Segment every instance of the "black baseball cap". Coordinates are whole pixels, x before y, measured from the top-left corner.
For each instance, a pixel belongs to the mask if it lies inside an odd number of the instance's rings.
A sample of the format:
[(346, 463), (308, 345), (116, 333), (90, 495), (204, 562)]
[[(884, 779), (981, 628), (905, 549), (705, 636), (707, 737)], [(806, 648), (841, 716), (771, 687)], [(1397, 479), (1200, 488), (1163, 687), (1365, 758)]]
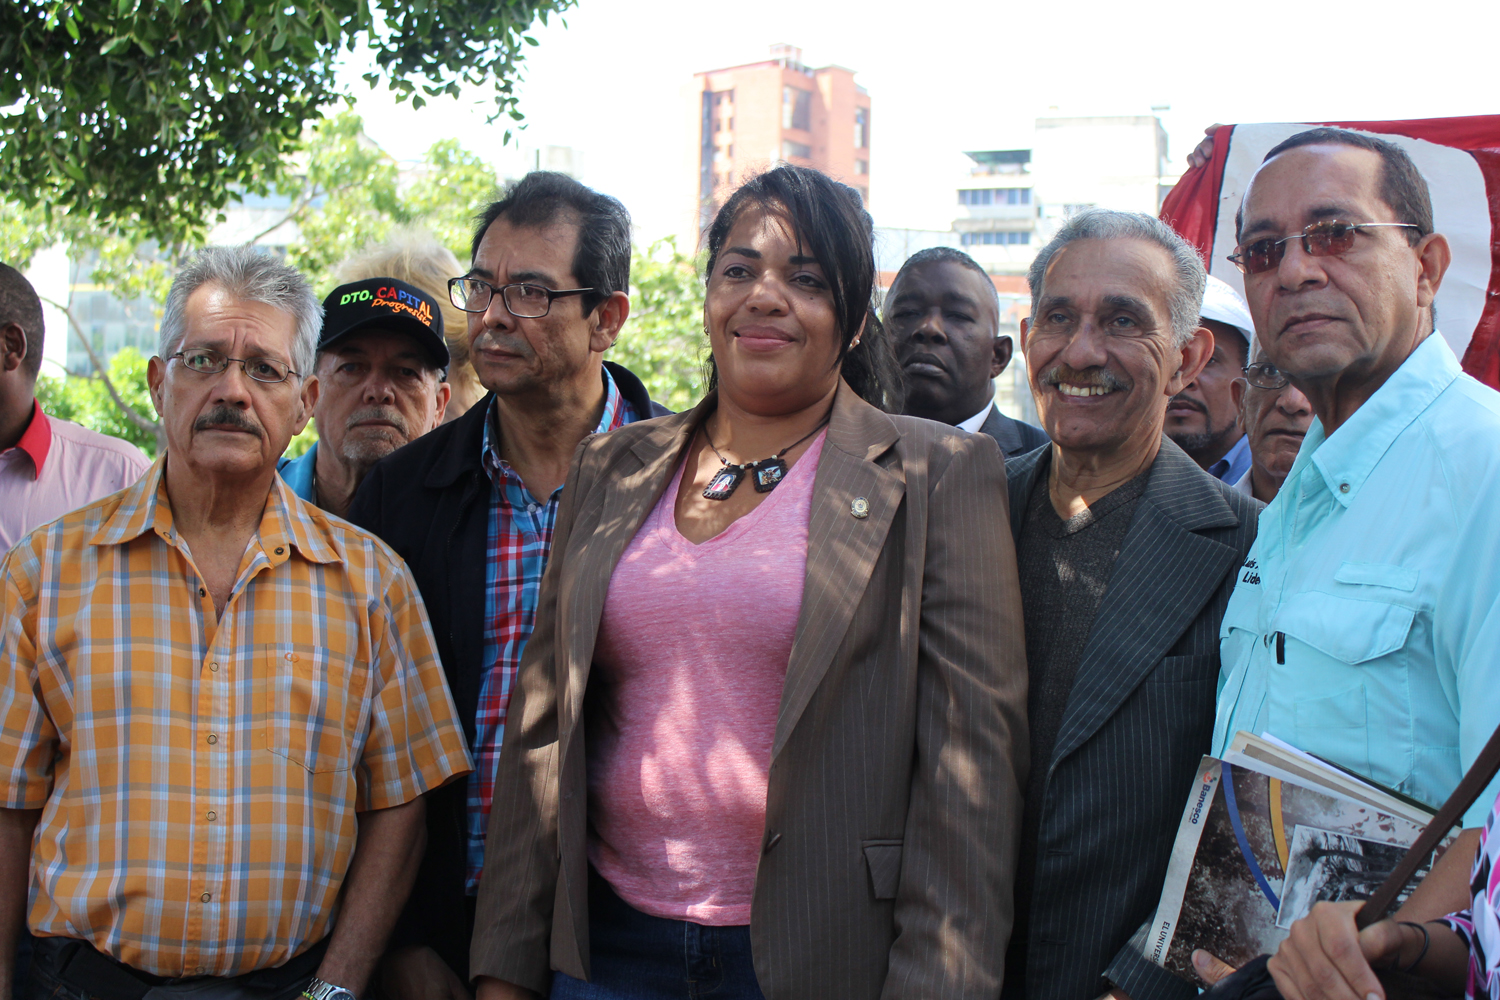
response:
[(451, 360), (443, 334), (443, 318), (437, 302), (430, 295), (407, 283), (388, 277), (377, 277), (344, 284), (335, 288), (324, 300), (324, 320), (317, 351), (326, 350), (350, 334), (372, 328), (409, 334), (428, 352), (436, 367), (446, 370)]

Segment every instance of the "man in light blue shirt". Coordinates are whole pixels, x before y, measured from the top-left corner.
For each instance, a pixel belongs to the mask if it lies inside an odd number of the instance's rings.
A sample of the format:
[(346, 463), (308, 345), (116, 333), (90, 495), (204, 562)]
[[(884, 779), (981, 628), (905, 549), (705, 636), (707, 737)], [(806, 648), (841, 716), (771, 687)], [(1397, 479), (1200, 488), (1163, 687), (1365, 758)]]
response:
[[(1244, 272), (1247, 298), (1266, 356), (1310, 400), (1317, 417), (1279, 494), (1261, 515), (1259, 531), (1223, 620), (1215, 753), (1223, 753), (1236, 731), (1266, 732), (1434, 805), (1443, 803), (1500, 721), (1500, 577), (1491, 564), (1500, 547), (1500, 522), (1492, 508), (1500, 489), (1500, 395), (1462, 373), (1457, 358), (1434, 326), (1432, 302), (1451, 257), (1447, 241), (1433, 232), (1428, 188), (1404, 151), (1371, 135), (1317, 128), (1273, 148), (1247, 190), (1240, 217), (1236, 262)], [(1464, 827), (1480, 827), (1496, 796), (1491, 787), (1465, 816)]]

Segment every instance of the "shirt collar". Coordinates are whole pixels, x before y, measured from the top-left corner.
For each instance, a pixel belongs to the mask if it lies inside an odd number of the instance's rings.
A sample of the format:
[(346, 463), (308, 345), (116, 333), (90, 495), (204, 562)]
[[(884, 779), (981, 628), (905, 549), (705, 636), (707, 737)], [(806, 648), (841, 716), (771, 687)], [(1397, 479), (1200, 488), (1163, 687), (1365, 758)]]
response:
[(960, 429), (972, 433), (978, 432), (988, 418), (994, 406), (993, 400), (984, 406), (978, 413), (956, 425)]
[(31, 458), (38, 477), (50, 450), (52, 435), (49, 418), (44, 413), (39, 402), (34, 399), (32, 415), (27, 428), (14, 447), (24, 452)]
[[(1206, 470), (1209, 474), (1226, 482), (1231, 482), (1226, 477), (1234, 472), (1236, 464), (1243, 459), (1248, 459), (1248, 435), (1242, 435), (1233, 447), (1220, 459), (1209, 466)], [(1234, 482), (1240, 478), (1237, 472), (1234, 476)]]
[[(258, 543), (270, 565), (277, 566), (289, 558), (288, 548), (294, 546), (308, 561), (325, 564), (343, 561), (344, 556), (326, 530), (326, 515), (294, 494), (278, 475), (273, 480), (257, 535)], [(157, 460), (142, 478), (122, 493), (119, 505), (104, 521), (89, 542), (95, 545), (125, 544), (152, 530), (171, 545), (178, 541), (166, 488), (164, 472), (167, 458), (163, 456)]]
[[(498, 396), (492, 397), (485, 419), (481, 450), (483, 465), (493, 480), (496, 471), (504, 472), (510, 468), (499, 455), (499, 423)], [(605, 402), (599, 423), (591, 433), (606, 433), (616, 427), (622, 408), (627, 403), (607, 367), (601, 366), (605, 390)]]
[(1308, 462), (1317, 468), (1332, 495), (1346, 507), (1354, 500), (1376, 465), (1396, 440), (1461, 373), (1459, 361), (1440, 333), (1434, 330), (1384, 383), (1331, 435), (1325, 436), (1321, 419), (1313, 419), (1302, 448)]

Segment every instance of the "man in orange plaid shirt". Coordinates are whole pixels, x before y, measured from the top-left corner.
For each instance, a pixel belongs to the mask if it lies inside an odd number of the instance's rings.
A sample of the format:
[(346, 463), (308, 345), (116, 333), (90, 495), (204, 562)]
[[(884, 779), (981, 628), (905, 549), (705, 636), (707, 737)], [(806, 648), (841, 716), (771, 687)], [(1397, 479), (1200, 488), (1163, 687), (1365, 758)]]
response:
[(9, 995), (13, 945), (25, 917), (36, 940), (30, 987), (33, 996), (136, 998), (173, 996), (350, 1000), (363, 992), (422, 858), (425, 793), (469, 772), (471, 765), (420, 598), (403, 562), (376, 538), (298, 499), (274, 472), (277, 458), (306, 423), (319, 390), (310, 373), (322, 309), (298, 272), (248, 248), (207, 250), (176, 277), (147, 377), (166, 434), (166, 454), (136, 485), (32, 532), (0, 564), (0, 989)]

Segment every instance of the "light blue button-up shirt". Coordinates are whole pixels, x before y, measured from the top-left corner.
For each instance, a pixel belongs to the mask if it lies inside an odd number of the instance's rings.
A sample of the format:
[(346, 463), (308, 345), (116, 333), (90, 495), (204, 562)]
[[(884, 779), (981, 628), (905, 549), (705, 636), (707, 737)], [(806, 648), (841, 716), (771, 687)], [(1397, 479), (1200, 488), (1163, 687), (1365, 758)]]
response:
[(282, 478), (297, 496), (303, 500), (316, 505), (317, 501), (314, 488), (314, 479), (318, 444), (316, 440), (303, 455), (296, 458), (283, 457), (278, 460), (277, 469)]
[[(1435, 333), (1424, 340), (1388, 381), (1330, 437), (1314, 419), (1281, 492), (1260, 516), (1258, 536), (1242, 569), (1221, 625), (1221, 672), (1214, 750), (1222, 755), (1236, 731), (1266, 732), (1436, 806), (1448, 797), (1500, 721), (1500, 498), (1500, 395), (1464, 374), (1444, 339)], [(1464, 817), (1467, 827), (1481, 827), (1496, 797), (1493, 785)]]

